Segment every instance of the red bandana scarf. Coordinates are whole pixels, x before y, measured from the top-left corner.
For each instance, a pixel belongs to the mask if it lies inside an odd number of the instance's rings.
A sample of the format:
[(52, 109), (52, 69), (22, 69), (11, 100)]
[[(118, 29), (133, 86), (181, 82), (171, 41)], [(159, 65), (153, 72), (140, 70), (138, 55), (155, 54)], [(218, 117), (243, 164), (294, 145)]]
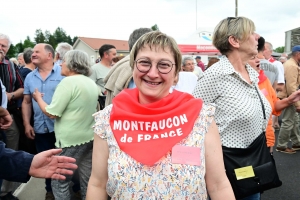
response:
[(153, 103), (143, 105), (139, 103), (138, 98), (139, 93), (138, 89), (127, 89), (123, 91), (113, 99), (113, 105), (110, 118), (110, 125), (111, 127), (120, 149), (137, 161), (143, 164), (152, 166), (178, 143), (189, 135), (192, 129), (202, 107), (202, 99), (196, 99), (189, 94), (180, 92), (175, 90), (165, 98)]
[(272, 63), (276, 61), (276, 58), (275, 60), (272, 56), (267, 60)]
[(260, 70), (259, 73), (259, 78), (258, 76), (259, 80), (259, 81), (258, 85), (259, 84), (263, 82), (267, 79), (267, 75), (266, 77), (263, 70)]

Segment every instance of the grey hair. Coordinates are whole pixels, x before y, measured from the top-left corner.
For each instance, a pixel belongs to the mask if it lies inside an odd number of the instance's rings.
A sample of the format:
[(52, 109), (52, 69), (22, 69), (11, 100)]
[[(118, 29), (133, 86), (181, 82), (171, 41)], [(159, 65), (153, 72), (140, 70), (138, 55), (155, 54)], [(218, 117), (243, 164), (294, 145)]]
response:
[(129, 50), (130, 52), (133, 46), (140, 37), (146, 33), (153, 31), (152, 29), (148, 28), (141, 28), (134, 30), (131, 34), (128, 41), (129, 46)]
[(186, 61), (190, 60), (193, 61), (195, 60), (191, 57), (184, 57), (182, 61), (182, 66), (185, 66), (186, 62)]
[(12, 43), (9, 37), (9, 36), (6, 35), (2, 33), (0, 33), (0, 39), (6, 39), (8, 42), (8, 48), (10, 48), (10, 46)]
[(59, 55), (59, 59), (62, 60), (64, 56), (68, 51), (73, 50), (73, 47), (69, 44), (65, 42), (61, 42), (63, 43), (59, 43), (56, 48), (56, 51)]
[(17, 57), (23, 56), (23, 53), (19, 53)]
[(53, 47), (49, 44), (45, 44), (44, 48), (45, 50), (46, 51), (52, 54), (52, 58), (54, 59), (54, 51)]
[(265, 44), (267, 44), (270, 51), (271, 49), (273, 52), (273, 45), (269, 42), (265, 42)]
[(33, 52), (32, 48), (26, 48), (23, 53), (23, 57), (26, 64), (30, 64), (31, 62), (31, 57), (33, 53)]
[(69, 50), (65, 55), (63, 59), (66, 63), (67, 66), (69, 70), (83, 75), (88, 76), (90, 75), (90, 63), (89, 59), (88, 54), (82, 51), (78, 50)]

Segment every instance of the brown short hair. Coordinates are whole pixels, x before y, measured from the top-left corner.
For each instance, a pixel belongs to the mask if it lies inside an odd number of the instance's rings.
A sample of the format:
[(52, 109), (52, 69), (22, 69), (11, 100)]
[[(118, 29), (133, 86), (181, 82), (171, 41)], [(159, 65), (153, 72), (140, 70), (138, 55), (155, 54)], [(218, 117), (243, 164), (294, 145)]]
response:
[(174, 57), (176, 69), (175, 70), (175, 75), (179, 75), (178, 74), (181, 69), (182, 56), (178, 46), (175, 40), (171, 37), (159, 31), (153, 31), (143, 35), (135, 44), (132, 49), (130, 55), (130, 65), (133, 69), (136, 57), (139, 51), (146, 46), (148, 46), (151, 48), (160, 48), (164, 50), (164, 49), (169, 48)]

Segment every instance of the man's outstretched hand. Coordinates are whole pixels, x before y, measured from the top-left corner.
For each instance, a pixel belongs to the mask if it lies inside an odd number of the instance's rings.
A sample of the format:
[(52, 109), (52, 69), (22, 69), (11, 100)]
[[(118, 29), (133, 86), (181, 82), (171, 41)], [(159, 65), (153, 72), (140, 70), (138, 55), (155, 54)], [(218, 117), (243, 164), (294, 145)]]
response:
[(65, 156), (61, 156), (55, 155), (62, 151), (62, 149), (53, 149), (51, 150), (45, 151), (35, 155), (32, 161), (29, 172), (29, 175), (39, 178), (49, 178), (61, 180), (65, 180), (67, 178), (63, 175), (69, 175), (73, 174), (73, 170), (77, 169), (77, 165), (75, 164), (76, 160), (73, 158)]

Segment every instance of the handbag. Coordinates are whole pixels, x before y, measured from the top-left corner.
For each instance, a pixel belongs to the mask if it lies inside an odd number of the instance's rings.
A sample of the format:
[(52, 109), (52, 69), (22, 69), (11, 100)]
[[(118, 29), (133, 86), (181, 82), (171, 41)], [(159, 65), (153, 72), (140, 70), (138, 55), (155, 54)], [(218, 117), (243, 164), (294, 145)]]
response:
[[(240, 199), (251, 195), (256, 193), (260, 193), (266, 190), (278, 187), (282, 185), (282, 183), (279, 178), (276, 167), (274, 158), (270, 153), (270, 151), (266, 144), (265, 132), (263, 132), (246, 148), (229, 148), (222, 145), (224, 163), (226, 171), (226, 174), (230, 182), (234, 192), (236, 199)], [(254, 177), (247, 178), (238, 180), (234, 170), (240, 168), (247, 166), (252, 166), (254, 173)], [(259, 97), (262, 106), (264, 118), (266, 121), (266, 116), (263, 102), (256, 87), (255, 88)]]

